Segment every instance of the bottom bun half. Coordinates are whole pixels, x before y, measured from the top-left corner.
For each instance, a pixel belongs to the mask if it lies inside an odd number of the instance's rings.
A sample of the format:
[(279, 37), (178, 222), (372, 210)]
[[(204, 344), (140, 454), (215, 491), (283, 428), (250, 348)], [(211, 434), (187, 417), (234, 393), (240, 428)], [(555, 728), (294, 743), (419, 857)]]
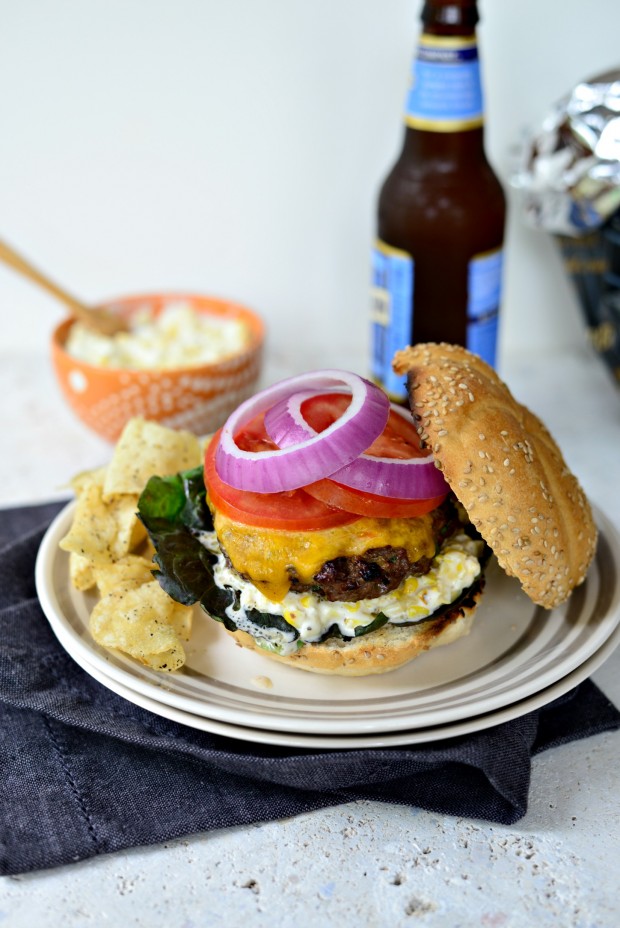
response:
[(375, 631), (354, 639), (331, 638), (315, 644), (309, 642), (293, 655), (283, 656), (260, 648), (250, 634), (242, 631), (228, 632), (242, 648), (253, 650), (268, 658), (310, 672), (346, 676), (363, 676), (388, 672), (397, 669), (432, 648), (453, 643), (470, 632), (482, 593), (483, 582), (478, 582), (458, 602), (448, 607), (440, 614), (413, 625), (401, 626), (387, 624)]

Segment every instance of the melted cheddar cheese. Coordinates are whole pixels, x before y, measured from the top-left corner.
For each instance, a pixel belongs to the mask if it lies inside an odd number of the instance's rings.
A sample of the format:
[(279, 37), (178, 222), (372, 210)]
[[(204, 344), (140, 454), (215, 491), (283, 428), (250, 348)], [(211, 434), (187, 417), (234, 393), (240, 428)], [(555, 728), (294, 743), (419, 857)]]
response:
[(367, 550), (388, 545), (405, 549), (410, 561), (414, 562), (423, 557), (434, 557), (436, 546), (432, 531), (432, 515), (406, 519), (382, 519), (362, 518), (346, 525), (312, 532), (296, 532), (259, 528), (238, 523), (217, 512), (214, 515), (214, 525), (217, 536), (233, 567), (240, 574), (248, 578), (272, 602), (281, 602), (290, 589), (290, 571), (294, 572), (303, 583), (310, 583), (313, 577), (325, 562), (341, 556), (363, 555)]

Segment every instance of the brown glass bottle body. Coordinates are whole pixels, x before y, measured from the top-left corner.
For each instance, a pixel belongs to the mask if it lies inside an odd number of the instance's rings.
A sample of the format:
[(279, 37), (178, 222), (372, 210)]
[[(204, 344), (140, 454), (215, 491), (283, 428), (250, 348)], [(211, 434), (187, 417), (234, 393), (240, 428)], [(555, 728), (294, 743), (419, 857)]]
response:
[[(503, 244), (506, 212), (504, 191), (485, 155), (482, 118), (476, 126), (437, 131), (407, 125), (401, 153), (384, 182), (379, 195), (377, 233), (380, 242), (412, 257), (413, 265), (413, 287), (409, 338), (412, 343), (427, 341), (448, 341), (468, 346), (468, 311), (471, 265), (472, 258), (500, 250)], [(461, 37), (472, 40), (478, 13), (473, 3), (434, 3), (426, 3), (423, 14), (424, 36)]]

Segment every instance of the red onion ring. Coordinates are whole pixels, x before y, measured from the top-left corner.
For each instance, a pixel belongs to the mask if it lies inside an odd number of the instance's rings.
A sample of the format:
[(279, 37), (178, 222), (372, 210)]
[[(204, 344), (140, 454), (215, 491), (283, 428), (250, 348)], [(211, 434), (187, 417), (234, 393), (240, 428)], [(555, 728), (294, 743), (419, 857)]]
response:
[[(397, 459), (371, 456), (361, 453), (357, 458), (329, 475), (330, 479), (348, 487), (379, 496), (411, 500), (426, 499), (447, 494), (449, 488), (432, 455), (417, 458)], [(274, 405), (265, 415), (265, 429), (272, 440), (281, 447), (291, 446), (318, 434), (307, 423), (301, 411), (301, 404), (318, 391), (300, 391)], [(399, 407), (392, 404), (391, 410), (410, 421), (410, 417)]]
[(271, 407), (265, 414), (264, 420), (265, 428), (270, 439), (281, 448), (290, 447), (308, 439), (317, 434), (306, 421), (301, 411), (301, 406), (305, 400), (321, 395), (321, 391), (307, 390), (295, 393)]
[[(297, 489), (326, 477), (355, 460), (383, 432), (389, 416), (389, 400), (379, 388), (355, 374), (338, 370), (323, 370), (297, 376), (278, 383), (241, 404), (229, 418), (222, 429), (215, 459), (216, 469), (221, 479), (234, 488), (262, 493), (271, 493)], [(343, 414), (323, 432), (317, 433), (313, 431), (301, 440), (273, 452), (253, 452), (241, 450), (235, 443), (234, 437), (241, 427), (257, 415), (284, 401), (292, 394), (310, 389), (321, 392), (344, 386), (351, 390), (351, 402)]]

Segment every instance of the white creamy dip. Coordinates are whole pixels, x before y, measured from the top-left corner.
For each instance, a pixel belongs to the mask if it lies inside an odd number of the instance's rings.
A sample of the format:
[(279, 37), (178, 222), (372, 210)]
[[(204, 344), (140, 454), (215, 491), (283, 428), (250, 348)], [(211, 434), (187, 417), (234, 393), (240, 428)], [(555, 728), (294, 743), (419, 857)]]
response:
[(228, 319), (195, 311), (188, 302), (172, 302), (156, 317), (148, 308), (133, 314), (130, 331), (108, 336), (98, 333), (79, 322), (72, 325), (65, 346), (69, 354), (92, 365), (109, 368), (142, 369), (162, 370), (211, 363), (239, 353), (247, 346), (250, 336), (247, 326), (242, 320)]

